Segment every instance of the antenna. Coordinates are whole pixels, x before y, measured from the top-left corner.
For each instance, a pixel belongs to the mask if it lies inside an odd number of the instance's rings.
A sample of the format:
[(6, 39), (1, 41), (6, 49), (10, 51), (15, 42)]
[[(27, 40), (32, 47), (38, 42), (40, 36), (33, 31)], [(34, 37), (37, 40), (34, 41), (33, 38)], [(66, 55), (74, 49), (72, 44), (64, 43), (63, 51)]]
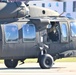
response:
[(44, 1), (42, 0), (25, 0), (25, 3), (28, 3), (30, 1)]
[(65, 13), (63, 12), (58, 16), (60, 16)]

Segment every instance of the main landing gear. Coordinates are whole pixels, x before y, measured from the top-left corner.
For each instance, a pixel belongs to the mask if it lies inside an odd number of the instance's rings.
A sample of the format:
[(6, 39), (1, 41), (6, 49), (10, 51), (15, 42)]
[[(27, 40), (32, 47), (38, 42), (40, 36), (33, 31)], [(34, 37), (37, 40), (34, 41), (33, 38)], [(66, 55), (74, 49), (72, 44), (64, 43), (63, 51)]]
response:
[(47, 45), (42, 46), (44, 47), (40, 47), (41, 53), (39, 55), (38, 60), (39, 64), (42, 69), (50, 69), (52, 66), (54, 62), (54, 61), (53, 57), (49, 54), (47, 54), (46, 47), (47, 49)]
[(17, 66), (18, 62), (18, 60), (14, 59), (6, 59), (8, 60), (4, 60), (4, 62), (6, 66), (6, 67), (11, 68), (15, 68)]

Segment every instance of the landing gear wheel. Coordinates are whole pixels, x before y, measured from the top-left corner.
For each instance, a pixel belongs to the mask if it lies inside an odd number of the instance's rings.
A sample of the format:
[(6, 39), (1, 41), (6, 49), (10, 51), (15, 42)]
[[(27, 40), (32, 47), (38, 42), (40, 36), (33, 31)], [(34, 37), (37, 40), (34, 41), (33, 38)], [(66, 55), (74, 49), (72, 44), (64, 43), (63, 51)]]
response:
[(6, 67), (11, 68), (15, 68), (17, 66), (18, 62), (18, 60), (10, 59), (6, 60), (4, 60), (4, 62), (6, 66)]
[(54, 61), (52, 56), (48, 54), (43, 54), (45, 55), (41, 55), (39, 59), (38, 57), (40, 67), (43, 69), (50, 69), (52, 66)]

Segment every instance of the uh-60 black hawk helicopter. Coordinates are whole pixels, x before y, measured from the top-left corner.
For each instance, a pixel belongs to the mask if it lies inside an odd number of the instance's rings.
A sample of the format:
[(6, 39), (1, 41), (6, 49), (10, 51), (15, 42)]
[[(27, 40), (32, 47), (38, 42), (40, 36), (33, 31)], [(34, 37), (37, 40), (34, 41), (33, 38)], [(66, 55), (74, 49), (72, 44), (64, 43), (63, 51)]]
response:
[(61, 58), (68, 57), (72, 57), (76, 56), (76, 22), (75, 20), (63, 17), (62, 17), (55, 11), (49, 9), (33, 6), (28, 5), (23, 3), (24, 2), (0, 2), (0, 59), (4, 59), (4, 61), (5, 65), (9, 68), (15, 68), (17, 65), (19, 60), (23, 63), (25, 59), (30, 58), (38, 58), (38, 60), (40, 67), (44, 69), (48, 69), (51, 68), (55, 60)]

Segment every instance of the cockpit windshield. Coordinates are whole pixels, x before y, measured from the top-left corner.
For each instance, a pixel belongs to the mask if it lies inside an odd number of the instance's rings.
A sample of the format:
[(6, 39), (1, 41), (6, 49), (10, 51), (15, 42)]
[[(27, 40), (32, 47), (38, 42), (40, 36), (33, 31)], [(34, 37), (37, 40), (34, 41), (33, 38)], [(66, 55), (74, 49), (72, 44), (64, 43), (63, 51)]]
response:
[(71, 35), (74, 37), (76, 37), (76, 22), (72, 22), (70, 23), (71, 27)]

